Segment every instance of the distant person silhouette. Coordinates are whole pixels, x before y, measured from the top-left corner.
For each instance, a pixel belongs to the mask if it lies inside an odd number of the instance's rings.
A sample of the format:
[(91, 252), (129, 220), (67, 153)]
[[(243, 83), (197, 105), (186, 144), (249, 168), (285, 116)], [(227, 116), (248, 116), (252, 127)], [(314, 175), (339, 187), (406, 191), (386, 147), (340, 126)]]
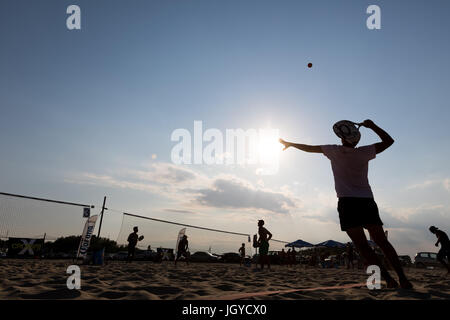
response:
[(354, 268), (354, 251), (353, 246), (351, 242), (348, 242), (347, 244), (346, 253), (348, 261), (347, 264), (347, 269), (350, 269), (350, 265), (353, 270)]
[(292, 265), (294, 265), (295, 266), (297, 262), (296, 258), (297, 254), (297, 252), (296, 252), (294, 247), (293, 246), (291, 253), (291, 257)]
[(280, 265), (284, 265), (286, 264), (287, 266), (287, 257), (286, 259), (287, 254), (284, 248), (283, 248), (280, 253), (279, 255), (280, 259)]
[(264, 268), (264, 264), (267, 263), (269, 271), (270, 269), (270, 260), (268, 256), (269, 246), (269, 242), (272, 237), (272, 235), (264, 226), (264, 221), (259, 219), (258, 224), (258, 231), (259, 237), (258, 241), (259, 253), (259, 259), (262, 271)]
[(339, 134), (335, 131), (341, 139), (342, 145), (327, 145), (315, 146), (291, 143), (280, 139), (281, 143), (285, 146), (284, 150), (291, 146), (306, 152), (323, 153), (331, 162), (338, 202), (338, 209), (341, 227), (341, 231), (346, 231), (357, 249), (369, 265), (376, 265), (380, 267), (382, 277), (386, 280), (388, 287), (392, 288), (399, 287), (397, 283), (382, 265), (379, 259), (369, 245), (364, 232), (364, 227), (368, 230), (372, 238), (381, 249), (398, 275), (401, 287), (405, 289), (411, 289), (412, 285), (406, 278), (397, 254), (395, 250), (386, 237), (379, 214), (368, 179), (368, 162), (393, 144), (394, 140), (371, 120), (366, 120), (359, 125), (371, 129), (380, 137), (382, 141), (374, 144), (356, 148), (360, 138), (360, 133), (355, 127), (346, 134), (346, 130), (339, 130)]
[(137, 233), (138, 233), (138, 228), (136, 225), (133, 229), (133, 232), (129, 234), (127, 241), (128, 241), (128, 251), (127, 262), (131, 262), (134, 258), (135, 254), (135, 249), (138, 242), (139, 241), (143, 240), (144, 237), (142, 236), (139, 237)]
[(188, 242), (187, 238), (189, 238), (185, 234), (179, 242), (177, 250), (177, 255), (175, 259), (175, 264), (176, 266), (177, 262), (181, 257), (182, 256), (185, 258), (187, 266), (189, 263)]
[[(440, 230), (436, 227), (432, 226), (428, 229), (434, 234), (435, 234), (438, 240), (435, 244), (437, 248), (439, 244), (441, 245), (441, 249), (439, 251), (437, 255), (437, 260), (443, 264), (447, 270), (447, 274), (450, 274), (450, 243), (449, 239), (447, 235), (444, 231)], [(447, 256), (447, 259), (448, 263), (446, 263), (444, 259), (446, 258)]]
[(240, 265), (241, 267), (243, 263), (245, 266), (245, 243), (242, 243), (241, 247), (239, 249), (239, 253), (241, 258), (240, 261)]

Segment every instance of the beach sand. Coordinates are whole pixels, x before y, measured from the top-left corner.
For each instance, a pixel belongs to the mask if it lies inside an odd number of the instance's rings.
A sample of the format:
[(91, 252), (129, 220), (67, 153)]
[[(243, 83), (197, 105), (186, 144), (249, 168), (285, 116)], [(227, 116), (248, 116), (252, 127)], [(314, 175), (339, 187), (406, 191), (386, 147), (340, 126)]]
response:
[[(348, 287), (354, 285), (365, 284), (368, 276), (361, 270), (305, 268), (301, 266), (289, 267), (276, 265), (269, 271), (255, 271), (253, 267), (241, 267), (236, 264), (207, 264), (193, 263), (188, 266), (181, 262), (175, 267), (171, 261), (160, 264), (149, 262), (134, 262), (129, 264), (113, 261), (104, 266), (81, 266), (81, 290), (69, 290), (66, 286), (68, 275), (65, 270), (72, 264), (70, 260), (24, 260), (2, 259), (0, 263), (0, 299), (140, 299), (165, 300), (180, 299), (184, 300), (197, 299), (308, 299), (316, 300), (373, 299), (389, 300), (394, 299), (450, 299), (450, 276), (446, 276), (443, 269), (430, 270), (410, 268), (405, 270), (415, 287), (413, 291), (386, 289), (383, 282), (381, 290), (369, 290), (366, 286)], [(282, 290), (268, 295), (264, 292)], [(302, 288), (307, 290), (290, 292)]]

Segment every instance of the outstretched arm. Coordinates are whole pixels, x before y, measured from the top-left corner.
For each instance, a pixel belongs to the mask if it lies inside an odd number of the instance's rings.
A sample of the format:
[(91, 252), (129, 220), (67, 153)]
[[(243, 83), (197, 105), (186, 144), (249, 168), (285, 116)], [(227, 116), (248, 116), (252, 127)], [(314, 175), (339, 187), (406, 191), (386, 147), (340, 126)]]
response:
[(394, 139), (386, 132), (375, 124), (372, 120), (365, 120), (361, 125), (368, 128), (372, 129), (381, 139), (382, 141), (378, 143), (375, 144), (376, 152), (377, 154), (382, 152), (389, 147), (394, 143)]
[(298, 149), (306, 152), (317, 153), (322, 153), (322, 150), (320, 146), (314, 146), (302, 144), (297, 144), (285, 141), (283, 139), (279, 139), (279, 142), (283, 144), (285, 146), (283, 150), (285, 150), (290, 147), (294, 147)]

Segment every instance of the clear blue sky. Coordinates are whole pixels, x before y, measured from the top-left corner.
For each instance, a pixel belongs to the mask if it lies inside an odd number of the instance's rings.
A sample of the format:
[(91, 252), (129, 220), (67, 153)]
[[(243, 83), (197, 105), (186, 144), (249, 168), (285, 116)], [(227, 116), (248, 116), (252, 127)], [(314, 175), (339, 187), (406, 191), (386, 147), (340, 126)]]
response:
[[(334, 239), (348, 241), (338, 227), (331, 170), (324, 156), (303, 154), (290, 149), (281, 154), (281, 168), (275, 176), (261, 177), (248, 170), (201, 166), (180, 166), (197, 179), (178, 186), (157, 174), (142, 178), (146, 171), (170, 172), (171, 132), (179, 127), (193, 130), (193, 120), (202, 120), (206, 129), (277, 127), (285, 139), (314, 144), (338, 143), (330, 127), (340, 119), (363, 120), (369, 117), (390, 133), (397, 143), (371, 163), (370, 179), (384, 221), (400, 251), (412, 254), (418, 250), (434, 250), (433, 237), (426, 228), (433, 223), (449, 231), (449, 132), (450, 44), (448, 16), (449, 1), (267, 1), (263, 0), (191, 1), (33, 1), (7, 0), (0, 3), (0, 137), (0, 187), (2, 191), (99, 204), (107, 194), (109, 206), (189, 222), (197, 221), (196, 215), (173, 213), (177, 210), (202, 212), (204, 225), (222, 227), (252, 233), (254, 221), (263, 215), (278, 238), (290, 240), (301, 238), (313, 242)], [(238, 200), (231, 206), (201, 200), (218, 180), (237, 185), (248, 183), (248, 188), (300, 199), (285, 214), (262, 207), (241, 207)], [(69, 32), (66, 27), (66, 9), (71, 3), (81, 6), (82, 30)], [(371, 3), (381, 6), (382, 30), (367, 30), (366, 9)], [(110, 218), (105, 227), (111, 235), (117, 232), (119, 219)], [(375, 142), (377, 137), (364, 128), (362, 144)], [(229, 219), (240, 215), (245, 216), (246, 221)], [(196, 187), (195, 195), (185, 190)], [(179, 191), (178, 200), (169, 196)], [(129, 171), (140, 171), (138, 178)], [(142, 184), (132, 184), (137, 178)], [(305, 67), (310, 61), (314, 68)]]

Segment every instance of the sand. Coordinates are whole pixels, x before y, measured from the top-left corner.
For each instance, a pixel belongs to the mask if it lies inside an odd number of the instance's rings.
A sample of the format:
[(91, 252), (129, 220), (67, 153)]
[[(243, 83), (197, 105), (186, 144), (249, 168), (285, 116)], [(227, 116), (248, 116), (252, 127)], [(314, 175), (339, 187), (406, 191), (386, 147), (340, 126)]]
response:
[[(381, 290), (370, 290), (366, 287), (357, 285), (366, 283), (367, 277), (363, 270), (305, 268), (301, 266), (290, 267), (274, 265), (271, 271), (255, 271), (253, 267), (241, 267), (236, 264), (209, 264), (193, 263), (188, 266), (182, 263), (175, 267), (171, 261), (158, 264), (150, 262), (134, 262), (130, 264), (114, 261), (104, 266), (81, 266), (81, 290), (69, 290), (66, 286), (67, 277), (66, 268), (73, 263), (68, 260), (24, 260), (2, 259), (0, 263), (0, 299), (140, 299), (165, 300), (180, 299), (184, 300), (195, 299), (308, 299), (316, 300), (373, 299), (389, 300), (424, 299), (450, 299), (450, 278), (443, 269), (428, 270), (411, 268), (405, 270), (415, 287), (412, 291), (397, 289), (386, 289), (383, 284)], [(275, 291), (271, 294), (266, 294), (267, 291)]]

